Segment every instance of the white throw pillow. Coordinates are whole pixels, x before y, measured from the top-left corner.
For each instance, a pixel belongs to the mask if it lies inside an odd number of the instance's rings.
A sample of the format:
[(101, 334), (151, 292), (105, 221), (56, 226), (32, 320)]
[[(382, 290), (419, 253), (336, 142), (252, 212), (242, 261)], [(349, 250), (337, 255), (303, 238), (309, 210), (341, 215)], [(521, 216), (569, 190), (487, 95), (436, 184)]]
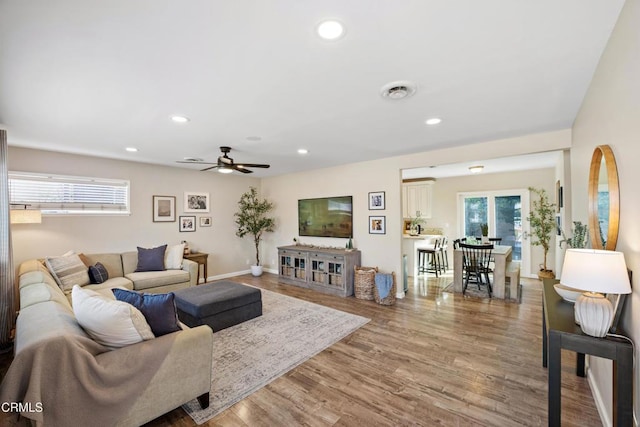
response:
[(72, 288), (72, 305), (76, 319), (80, 325), (96, 342), (109, 347), (119, 348), (154, 338), (154, 334), (142, 313), (131, 304), (106, 297), (95, 291), (84, 289), (77, 285)]
[(184, 249), (184, 243), (182, 243), (177, 245), (167, 246), (164, 259), (165, 269), (182, 269), (182, 265)]

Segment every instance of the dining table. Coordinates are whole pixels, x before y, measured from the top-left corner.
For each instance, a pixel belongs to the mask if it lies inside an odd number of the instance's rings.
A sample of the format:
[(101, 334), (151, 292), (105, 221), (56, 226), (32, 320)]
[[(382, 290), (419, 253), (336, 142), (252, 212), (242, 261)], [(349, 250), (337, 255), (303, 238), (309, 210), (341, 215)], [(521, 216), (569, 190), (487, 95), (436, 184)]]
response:
[[(494, 245), (491, 255), (494, 261), (492, 288), (492, 293), (494, 298), (505, 299), (505, 291), (507, 268), (512, 259), (512, 247), (508, 245)], [(462, 249), (459, 248), (454, 250), (454, 292), (462, 292), (464, 280), (463, 271), (463, 256)]]

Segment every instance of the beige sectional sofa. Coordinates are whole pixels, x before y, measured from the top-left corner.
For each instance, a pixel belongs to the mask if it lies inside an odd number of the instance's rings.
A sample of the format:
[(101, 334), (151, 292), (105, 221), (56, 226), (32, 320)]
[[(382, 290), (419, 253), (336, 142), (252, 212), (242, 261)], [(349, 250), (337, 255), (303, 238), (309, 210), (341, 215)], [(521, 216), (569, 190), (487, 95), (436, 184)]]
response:
[[(195, 398), (203, 405), (208, 405), (211, 381), (213, 332), (208, 326), (192, 328), (182, 325), (183, 330), (146, 341), (113, 350), (95, 351), (95, 362), (106, 370), (115, 368), (127, 369), (131, 364), (131, 358), (155, 354), (154, 345), (163, 358), (149, 374), (142, 392), (125, 405), (127, 409), (116, 415), (109, 423), (121, 426), (139, 426)], [(20, 265), (19, 275), (20, 309), (16, 327), (14, 364), (25, 365), (20, 356), (33, 353), (34, 346), (51, 346), (51, 341), (62, 340), (76, 342), (81, 347), (102, 348), (97, 344), (93, 347), (89, 336), (76, 321), (70, 300), (71, 296), (64, 293), (40, 260), (30, 260)], [(86, 285), (85, 288), (95, 290), (121, 287), (152, 293), (161, 293), (196, 285), (197, 264), (185, 259), (183, 270), (173, 270), (135, 273), (137, 257), (136, 251), (120, 254), (103, 254), (85, 255), (92, 263), (101, 262), (108, 269), (109, 279), (100, 285)], [(53, 372), (42, 372), (41, 380), (33, 381), (34, 367), (23, 368), (31, 378), (22, 378), (25, 396), (12, 396), (22, 401), (27, 396), (46, 396), (42, 389), (48, 375), (55, 376)], [(47, 423), (47, 408), (59, 408), (70, 403), (54, 400), (43, 402), (44, 410), (40, 413), (22, 413), (28, 418), (35, 420), (36, 424)], [(92, 419), (97, 408), (74, 403), (72, 412), (75, 419)], [(110, 396), (128, 392), (112, 386), (105, 393)], [(102, 420), (93, 418), (92, 425), (103, 425)], [(71, 381), (74, 375), (65, 375), (64, 381)], [(63, 383), (53, 387), (64, 387)], [(122, 374), (116, 371), (115, 377)]]

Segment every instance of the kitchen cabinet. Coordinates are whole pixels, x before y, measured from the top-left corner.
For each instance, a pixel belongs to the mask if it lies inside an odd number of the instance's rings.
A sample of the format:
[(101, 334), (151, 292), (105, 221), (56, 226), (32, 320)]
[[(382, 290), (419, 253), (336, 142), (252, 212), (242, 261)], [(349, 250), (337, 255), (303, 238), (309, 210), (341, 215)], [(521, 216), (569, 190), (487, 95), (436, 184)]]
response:
[(434, 181), (413, 181), (411, 182), (404, 182), (402, 188), (402, 195), (403, 217), (406, 218), (413, 218), (419, 216), (426, 219), (431, 218), (432, 214), (431, 210), (432, 204), (432, 194)]

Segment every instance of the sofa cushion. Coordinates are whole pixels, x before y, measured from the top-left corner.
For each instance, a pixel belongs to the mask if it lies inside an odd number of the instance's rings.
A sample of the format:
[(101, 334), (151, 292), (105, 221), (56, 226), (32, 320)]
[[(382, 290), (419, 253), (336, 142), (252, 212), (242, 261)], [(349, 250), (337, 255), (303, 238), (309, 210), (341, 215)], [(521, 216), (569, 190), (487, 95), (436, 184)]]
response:
[(102, 263), (98, 262), (94, 265), (89, 267), (88, 272), (90, 279), (91, 284), (100, 284), (104, 282), (109, 279), (108, 273), (105, 266)]
[(117, 300), (126, 302), (132, 305), (141, 311), (151, 328), (156, 337), (181, 330), (175, 305), (173, 293), (159, 294), (147, 294), (121, 289), (113, 289), (112, 291)]
[(52, 275), (62, 290), (66, 292), (70, 292), (74, 285), (78, 285), (82, 286), (90, 283), (88, 274), (88, 270), (77, 254), (72, 253), (57, 257), (47, 257), (45, 260), (47, 266)]
[(182, 269), (182, 265), (184, 252), (184, 248), (185, 244), (183, 243), (177, 245), (167, 246), (164, 262), (165, 264), (165, 269)]
[(113, 300), (96, 292), (82, 288), (76, 285), (72, 290), (72, 299), (73, 311), (79, 324), (96, 342), (109, 347), (118, 348), (155, 338), (152, 331), (141, 312), (130, 304), (121, 301)]
[(167, 246), (166, 244), (161, 246), (153, 248), (145, 248), (137, 247), (138, 255), (138, 262), (135, 272), (162, 271), (165, 269), (164, 264), (164, 258)]
[(110, 290), (114, 288), (121, 288), (133, 290), (133, 285), (132, 281), (124, 277), (113, 277), (115, 278), (110, 278), (106, 281), (100, 284), (92, 284), (84, 286), (83, 288), (91, 290), (98, 291), (104, 289)]
[(109, 278), (120, 277), (124, 277), (123, 266), (123, 262), (120, 253), (101, 253), (99, 254), (87, 254), (86, 256), (90, 262), (90, 265), (93, 265), (99, 262), (104, 265), (108, 273)]
[(165, 271), (135, 272), (125, 275), (125, 277), (133, 282), (133, 286), (135, 290), (141, 290), (186, 282), (190, 281), (190, 276), (189, 272), (182, 270), (167, 270)]

